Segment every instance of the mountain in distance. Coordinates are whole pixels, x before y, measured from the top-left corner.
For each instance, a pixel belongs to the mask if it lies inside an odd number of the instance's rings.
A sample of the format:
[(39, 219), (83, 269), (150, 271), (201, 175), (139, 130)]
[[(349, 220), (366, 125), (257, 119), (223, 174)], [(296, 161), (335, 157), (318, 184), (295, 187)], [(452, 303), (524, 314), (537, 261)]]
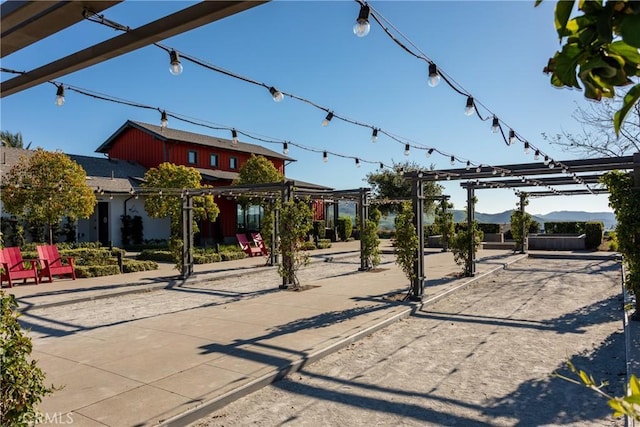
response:
[[(542, 215), (532, 215), (533, 219), (541, 224), (548, 222), (586, 221), (601, 221), (604, 225), (605, 230), (614, 229), (617, 223), (615, 216), (612, 212), (596, 212), (574, 211), (555, 211)], [(505, 224), (510, 223), (510, 219), (512, 210), (508, 210), (500, 213), (492, 214), (488, 214), (477, 212), (475, 214), (475, 219), (480, 223), (490, 223)], [(454, 222), (461, 222), (466, 221), (466, 210), (454, 210)]]

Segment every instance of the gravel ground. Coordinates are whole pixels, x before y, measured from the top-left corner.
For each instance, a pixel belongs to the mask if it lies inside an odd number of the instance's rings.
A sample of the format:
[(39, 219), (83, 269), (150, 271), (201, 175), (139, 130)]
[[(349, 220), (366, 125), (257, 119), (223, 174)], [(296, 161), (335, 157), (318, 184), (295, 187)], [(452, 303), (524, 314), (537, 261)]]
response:
[(622, 394), (625, 372), (621, 290), (619, 265), (610, 261), (560, 260), (527, 259), (496, 275), (491, 276), (434, 304), (287, 377), (283, 380), (232, 403), (192, 426), (395, 426), (399, 425), (416, 426), (535, 426), (546, 425), (591, 426), (624, 426), (623, 420), (612, 418), (605, 400), (585, 388), (551, 376), (555, 370), (568, 375), (564, 365), (568, 360), (609, 385), (603, 389), (618, 395)]
[[(44, 339), (169, 313), (196, 308), (231, 303), (238, 300), (252, 298), (271, 292), (277, 292), (282, 281), (275, 268), (256, 270), (247, 270), (240, 275), (230, 275), (222, 271), (218, 278), (204, 282), (190, 283), (166, 289), (158, 289), (140, 293), (119, 296), (27, 311), (21, 315), (20, 320), (23, 327), (29, 329), (32, 339)], [(320, 261), (314, 262), (299, 271), (299, 276), (302, 282), (357, 272), (360, 265), (359, 254), (351, 256), (334, 256), (334, 261), (329, 263)], [(395, 262), (394, 255), (382, 255), (382, 265)]]

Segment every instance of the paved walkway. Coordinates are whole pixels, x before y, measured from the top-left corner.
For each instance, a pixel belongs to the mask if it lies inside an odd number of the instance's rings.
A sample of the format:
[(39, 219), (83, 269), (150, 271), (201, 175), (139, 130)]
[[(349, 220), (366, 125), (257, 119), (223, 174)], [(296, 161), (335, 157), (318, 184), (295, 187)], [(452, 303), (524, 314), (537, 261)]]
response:
[[(47, 381), (65, 387), (43, 401), (39, 408), (50, 417), (70, 415), (77, 426), (105, 426), (182, 425), (195, 420), (237, 398), (260, 388), (289, 372), (316, 360), (409, 314), (416, 305), (396, 301), (390, 297), (407, 291), (408, 281), (392, 262), (377, 271), (330, 275), (321, 279), (304, 281), (313, 288), (302, 292), (272, 291), (246, 298), (236, 298), (228, 303), (206, 304), (207, 292), (202, 292), (203, 303), (197, 307), (86, 329), (34, 337), (34, 356), (47, 374)], [(53, 306), (73, 312), (82, 300), (111, 304), (112, 311), (119, 311), (118, 303), (132, 294), (169, 288), (178, 289), (215, 280), (245, 279), (250, 283), (274, 278), (275, 268), (264, 266), (264, 259), (251, 258), (242, 260), (196, 266), (194, 275), (185, 281), (179, 279), (171, 266), (163, 265), (161, 270), (98, 278), (71, 280), (56, 280), (51, 284), (19, 286), (12, 289), (27, 316), (37, 317)], [(457, 278), (455, 273), (460, 271), (451, 254), (427, 251), (425, 261), (428, 281), (425, 293), (425, 304), (440, 298), (483, 276), (521, 259), (523, 255), (488, 250), (479, 252), (476, 278)], [(334, 244), (330, 249), (312, 252), (315, 262), (332, 261), (321, 266), (328, 270), (342, 258), (357, 254), (358, 242)], [(42, 319), (65, 330), (66, 324), (56, 324), (56, 318)]]

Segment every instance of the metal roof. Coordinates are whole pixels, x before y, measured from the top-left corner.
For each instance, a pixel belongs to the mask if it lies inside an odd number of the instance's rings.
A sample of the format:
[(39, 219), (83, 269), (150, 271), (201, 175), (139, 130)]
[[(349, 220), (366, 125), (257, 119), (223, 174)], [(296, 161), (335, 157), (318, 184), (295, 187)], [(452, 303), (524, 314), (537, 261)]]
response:
[(128, 120), (113, 134), (94, 151), (101, 153), (107, 153), (109, 148), (121, 133), (128, 128), (134, 128), (150, 134), (155, 138), (164, 141), (184, 142), (232, 151), (261, 155), (268, 157), (282, 159), (288, 161), (294, 161), (296, 160), (280, 153), (255, 144), (240, 142), (235, 146), (232, 145), (231, 140), (190, 132), (169, 128), (163, 128), (160, 126), (134, 121)]

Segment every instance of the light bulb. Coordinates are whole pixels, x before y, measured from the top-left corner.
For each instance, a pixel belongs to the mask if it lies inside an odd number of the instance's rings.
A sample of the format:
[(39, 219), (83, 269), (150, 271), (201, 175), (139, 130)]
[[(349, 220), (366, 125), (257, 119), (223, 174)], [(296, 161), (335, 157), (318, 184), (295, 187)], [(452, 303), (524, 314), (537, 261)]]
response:
[(328, 162), (328, 155), (326, 151), (324, 151), (323, 154), (323, 162), (326, 163)]
[(237, 131), (234, 129), (232, 129), (232, 144), (233, 146), (237, 146), (238, 144), (238, 138)]
[(289, 150), (288, 148), (288, 144), (289, 143), (285, 142), (283, 144), (283, 154), (288, 154)]
[(270, 93), (272, 97), (275, 102), (281, 102), (284, 98), (284, 97), (283, 93), (279, 91), (274, 87), (273, 86), (269, 88)]
[(161, 128), (163, 129), (167, 128), (168, 124), (168, 120), (167, 115), (165, 111), (162, 111), (161, 116)]
[(451, 175), (447, 174), (446, 179), (446, 180), (450, 180), (451, 179)]
[(355, 164), (357, 168), (360, 168), (360, 162), (358, 158), (355, 159)]
[(550, 160), (548, 156), (546, 155), (545, 154), (544, 161), (544, 165), (548, 165)]
[(172, 75), (180, 75), (183, 71), (183, 67), (179, 59), (179, 57), (178, 53), (174, 50), (173, 49), (170, 53), (170, 65), (169, 70)]
[(451, 156), (450, 160), (450, 164), (453, 165), (455, 164), (455, 157), (453, 156)]
[(497, 133), (499, 130), (499, 120), (498, 118), (494, 116), (493, 119), (492, 127), (492, 131), (493, 133)]
[(516, 137), (515, 136), (515, 132), (511, 129), (510, 128), (509, 135), (508, 144), (511, 145), (513, 145), (515, 142)]
[(374, 128), (372, 132), (371, 141), (372, 143), (376, 143), (377, 142), (378, 134), (378, 129)]
[(440, 82), (441, 78), (437, 70), (437, 67), (435, 63), (431, 63), (433, 64), (429, 64), (429, 78), (428, 83), (430, 87), (436, 87)]
[(410, 152), (410, 145), (408, 144), (406, 144), (405, 147), (404, 155), (407, 156), (409, 156)]
[(539, 160), (540, 155), (540, 151), (538, 150), (536, 150), (534, 154), (534, 160)]
[(435, 149), (431, 148), (427, 151), (426, 156), (426, 157), (430, 157), (432, 154), (434, 150)]
[(356, 23), (353, 28), (353, 33), (359, 37), (364, 37), (370, 32), (370, 28), (369, 17), (370, 9), (368, 5), (364, 4), (361, 7)]
[(467, 99), (465, 109), (465, 115), (470, 116), (475, 112), (475, 108), (474, 101), (473, 97), (469, 96)]
[(550, 169), (553, 169), (555, 167), (555, 163), (552, 161), (550, 161), (548, 166), (549, 166)]
[(497, 174), (497, 170), (495, 169), (492, 170), (492, 175), (496, 175)]
[(525, 141), (524, 146), (524, 151), (525, 155), (528, 155), (530, 150), (530, 146), (529, 142)]
[(481, 166), (479, 166), (476, 168), (476, 172), (479, 173), (480, 173), (482, 169)]
[(467, 161), (466, 166), (466, 170), (469, 170), (471, 165), (470, 161)]
[(330, 111), (322, 122), (322, 126), (325, 127), (327, 126), (333, 117), (333, 113), (331, 112)]
[(384, 164), (382, 163), (380, 163), (379, 168), (380, 169), (382, 170), (384, 168)]
[(57, 90), (55, 104), (58, 106), (63, 106), (65, 101), (64, 92), (64, 88), (62, 84), (58, 86), (57, 85)]

